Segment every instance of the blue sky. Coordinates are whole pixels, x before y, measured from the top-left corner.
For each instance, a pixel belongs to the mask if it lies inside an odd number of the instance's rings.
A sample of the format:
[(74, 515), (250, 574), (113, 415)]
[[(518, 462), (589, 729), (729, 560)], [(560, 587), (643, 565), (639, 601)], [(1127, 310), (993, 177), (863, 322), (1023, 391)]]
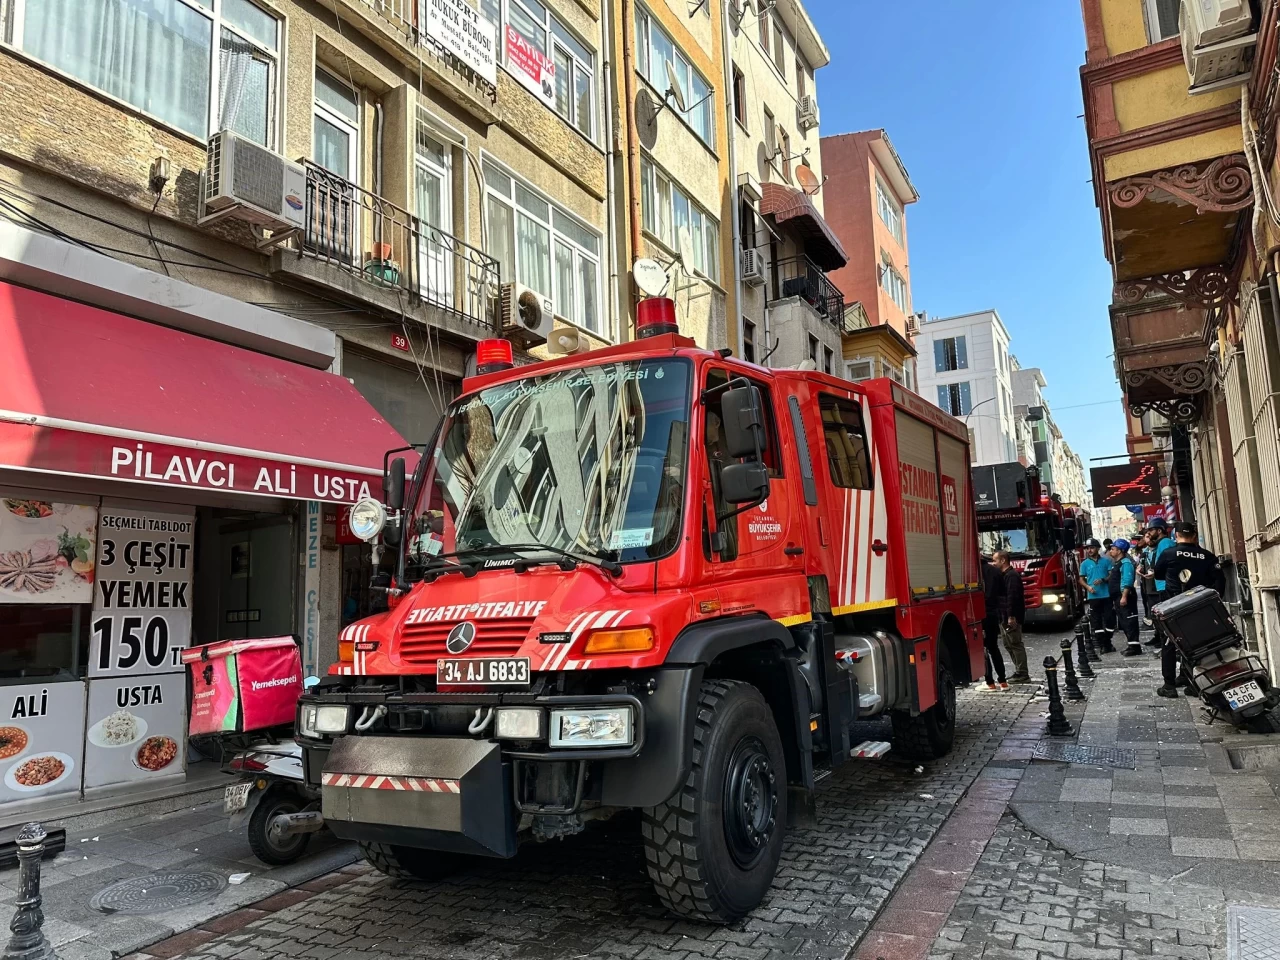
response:
[(804, 0), (833, 60), (816, 75), (824, 135), (885, 127), (922, 198), (906, 211), (914, 308), (939, 317), (995, 307), (1011, 332), (1011, 348), (1024, 367), (1041, 366), (1048, 383), (1047, 398), (1066, 439), (1084, 460), (1124, 453), (1124, 420), (1107, 322), (1111, 285), (1091, 183), (1079, 75), (1086, 44), (1077, 0), (893, 0)]

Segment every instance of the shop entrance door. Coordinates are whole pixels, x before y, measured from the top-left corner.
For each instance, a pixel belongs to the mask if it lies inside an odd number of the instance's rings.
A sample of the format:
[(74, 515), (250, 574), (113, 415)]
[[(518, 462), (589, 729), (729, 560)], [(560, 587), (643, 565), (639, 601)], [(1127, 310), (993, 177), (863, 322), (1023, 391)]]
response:
[[(216, 573), (206, 574), (205, 585), (217, 589), (216, 604), (209, 605), (217, 611), (217, 622), (208, 624), (219, 640), (291, 635), (295, 630), (294, 578), (297, 566), (293, 517), (285, 515), (259, 514), (212, 510), (212, 523), (204, 529), (211, 531), (214, 542), (205, 554), (216, 562)], [(210, 642), (211, 638), (202, 635), (199, 642)]]

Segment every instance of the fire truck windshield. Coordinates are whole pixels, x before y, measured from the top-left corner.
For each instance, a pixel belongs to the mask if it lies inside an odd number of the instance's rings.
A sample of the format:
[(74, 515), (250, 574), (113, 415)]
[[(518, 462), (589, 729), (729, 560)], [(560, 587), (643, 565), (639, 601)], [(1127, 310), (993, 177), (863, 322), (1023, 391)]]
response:
[(979, 521), (979, 543), (981, 552), (989, 557), (997, 549), (1008, 551), (1014, 558), (1041, 557), (1051, 556), (1058, 548), (1058, 536), (1047, 515), (1020, 520), (1003, 521), (994, 529), (987, 528)]
[[(434, 555), (476, 552), (487, 566), (509, 566), (515, 557), (528, 558), (531, 544), (624, 562), (653, 559), (671, 552), (679, 542), (681, 510), (684, 494), (690, 401), (691, 362), (677, 358), (622, 361), (572, 369), (500, 384), (460, 399), (450, 410), (424, 482), (419, 485), (414, 516), (409, 529), (407, 574), (419, 575)], [(501, 546), (521, 547), (506, 553)]]

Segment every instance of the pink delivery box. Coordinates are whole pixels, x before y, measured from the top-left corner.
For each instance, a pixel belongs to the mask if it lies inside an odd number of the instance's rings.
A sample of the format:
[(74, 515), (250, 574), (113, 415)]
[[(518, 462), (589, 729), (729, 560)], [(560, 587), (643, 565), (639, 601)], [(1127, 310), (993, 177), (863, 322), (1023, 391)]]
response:
[(182, 660), (190, 666), (192, 686), (189, 732), (191, 736), (221, 733), (243, 733), (292, 723), (295, 717), (296, 703), (303, 689), (301, 662), (296, 642), (290, 637), (227, 641), (188, 648), (182, 652)]

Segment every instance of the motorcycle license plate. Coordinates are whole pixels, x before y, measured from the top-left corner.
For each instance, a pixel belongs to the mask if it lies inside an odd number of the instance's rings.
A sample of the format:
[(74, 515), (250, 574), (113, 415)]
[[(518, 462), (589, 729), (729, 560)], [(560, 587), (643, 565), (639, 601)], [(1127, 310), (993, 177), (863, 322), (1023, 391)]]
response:
[(505, 658), (437, 659), (437, 686), (472, 686), (476, 685), (525, 686), (530, 685), (530, 661), (527, 657)]
[(1244, 706), (1262, 701), (1265, 697), (1258, 683), (1254, 681), (1249, 681), (1245, 683), (1226, 691), (1224, 695), (1231, 709), (1238, 709)]
[(245, 808), (250, 791), (253, 785), (252, 783), (233, 784), (227, 787), (224, 794), (224, 812), (230, 814), (235, 813)]

